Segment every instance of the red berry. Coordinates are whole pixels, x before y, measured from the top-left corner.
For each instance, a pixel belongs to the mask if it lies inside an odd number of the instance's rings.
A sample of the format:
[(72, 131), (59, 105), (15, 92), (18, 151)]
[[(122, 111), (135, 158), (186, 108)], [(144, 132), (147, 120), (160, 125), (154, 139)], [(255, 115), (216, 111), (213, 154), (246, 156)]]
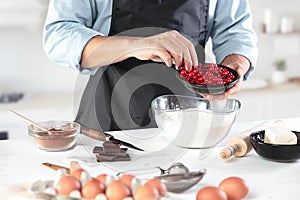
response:
[(184, 70), (184, 65), (182, 65), (178, 67), (178, 71)]
[(190, 72), (186, 71), (184, 67), (180, 67), (180, 77), (185, 78), (187, 81), (191, 83), (202, 84), (214, 85), (219, 84), (226, 84), (232, 82), (236, 78), (234, 74), (227, 69), (219, 66), (220, 65), (214, 64), (201, 64), (201, 62), (198, 66), (194, 66)]
[(187, 72), (184, 68), (183, 70), (181, 70), (180, 74), (183, 76), (185, 76)]

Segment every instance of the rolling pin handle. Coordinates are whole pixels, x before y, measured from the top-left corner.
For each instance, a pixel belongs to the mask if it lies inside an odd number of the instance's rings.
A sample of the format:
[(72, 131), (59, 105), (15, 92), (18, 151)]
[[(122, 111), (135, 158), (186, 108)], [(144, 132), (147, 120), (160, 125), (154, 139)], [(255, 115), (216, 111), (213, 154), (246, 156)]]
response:
[(240, 149), (239, 145), (235, 144), (230, 146), (229, 146), (223, 149), (220, 153), (220, 157), (223, 159), (227, 159), (234, 155), (238, 152), (240, 151)]

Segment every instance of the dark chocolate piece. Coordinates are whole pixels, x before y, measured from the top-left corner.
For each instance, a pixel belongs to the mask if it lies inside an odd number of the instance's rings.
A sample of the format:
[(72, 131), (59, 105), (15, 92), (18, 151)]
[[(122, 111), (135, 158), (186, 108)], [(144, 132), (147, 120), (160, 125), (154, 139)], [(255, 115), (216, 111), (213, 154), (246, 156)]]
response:
[(118, 150), (114, 150), (105, 148), (103, 150), (104, 153), (109, 153), (122, 154), (126, 153), (126, 150), (124, 150), (120, 148)]
[(93, 154), (96, 154), (104, 152), (103, 151), (103, 147), (97, 146), (96, 145), (93, 149)]
[[(106, 153), (113, 153), (111, 152), (106, 151), (108, 150), (104, 151), (104, 148), (99, 146), (95, 146), (93, 150), (93, 154)], [(125, 153), (128, 149), (129, 148), (120, 148), (119, 152), (121, 153)]]
[(97, 154), (96, 156), (97, 160), (97, 162), (106, 162), (121, 161), (130, 161), (131, 158), (130, 158), (129, 154), (125, 154), (124, 156), (109, 156), (101, 154)]
[(105, 162), (122, 161), (128, 161), (131, 159), (129, 155), (129, 154), (126, 153), (128, 149), (126, 148), (120, 148), (120, 145), (112, 142), (111, 141), (107, 141), (103, 143), (103, 147), (97, 146), (94, 147), (93, 152), (95, 155), (96, 153), (97, 162)]
[(114, 143), (109, 141), (107, 141), (103, 143), (104, 152), (109, 153), (116, 153), (120, 152), (120, 145)]
[(123, 152), (115, 153), (106, 153), (102, 152), (104, 153), (98, 153), (98, 155), (112, 156), (124, 156), (128, 153), (125, 152), (121, 153)]

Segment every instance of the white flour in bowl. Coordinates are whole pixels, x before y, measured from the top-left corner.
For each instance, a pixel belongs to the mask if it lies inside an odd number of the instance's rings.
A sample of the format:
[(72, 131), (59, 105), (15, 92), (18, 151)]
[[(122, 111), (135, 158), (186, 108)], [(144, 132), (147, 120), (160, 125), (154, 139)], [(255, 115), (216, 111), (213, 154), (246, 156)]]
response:
[(184, 110), (180, 110), (160, 111), (156, 113), (156, 120), (158, 127), (162, 129), (162, 133), (166, 138), (167, 140), (179, 146), (189, 148), (205, 148), (214, 146), (224, 138), (228, 134), (235, 119), (236, 113), (214, 113), (211, 111), (203, 111), (196, 109), (188, 109)]

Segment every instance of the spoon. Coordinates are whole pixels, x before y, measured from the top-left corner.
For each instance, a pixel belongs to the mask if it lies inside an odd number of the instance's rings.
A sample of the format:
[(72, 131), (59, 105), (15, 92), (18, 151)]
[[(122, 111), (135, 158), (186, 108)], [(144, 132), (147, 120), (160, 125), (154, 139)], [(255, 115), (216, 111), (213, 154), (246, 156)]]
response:
[(199, 182), (203, 177), (206, 173), (206, 170), (204, 169), (199, 171), (193, 172), (184, 173), (172, 174), (168, 174), (155, 177), (156, 178), (160, 179), (166, 186), (168, 191), (171, 192), (176, 193), (180, 193), (185, 191), (191, 188)]
[(49, 135), (53, 135), (55, 133), (53, 133), (46, 128), (33, 121), (22, 115), (12, 110), (8, 110), (9, 113), (29, 123), (33, 125), (39, 129), (40, 130), (47, 132)]
[(181, 173), (185, 173), (189, 172), (189, 170), (186, 166), (179, 162), (180, 163), (176, 163), (172, 165), (168, 168), (167, 169), (163, 169), (159, 167), (155, 167), (157, 168), (161, 171), (161, 175), (172, 174)]
[(191, 172), (189, 170), (186, 166), (181, 163), (176, 163), (172, 165), (172, 166), (165, 170), (158, 167), (157, 168), (161, 170), (161, 174), (162, 175), (154, 177), (160, 179), (166, 186), (168, 191), (171, 192), (176, 193), (180, 193), (185, 191), (191, 188), (199, 182), (203, 177), (206, 173), (205, 169), (199, 171)]

